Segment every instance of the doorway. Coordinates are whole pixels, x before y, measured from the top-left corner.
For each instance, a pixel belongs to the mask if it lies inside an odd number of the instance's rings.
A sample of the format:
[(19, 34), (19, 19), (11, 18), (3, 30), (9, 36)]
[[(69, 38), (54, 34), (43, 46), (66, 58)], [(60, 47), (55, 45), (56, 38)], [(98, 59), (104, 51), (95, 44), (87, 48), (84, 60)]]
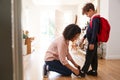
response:
[[(34, 37), (34, 39), (31, 44), (32, 48), (32, 51), (30, 52), (37, 52), (38, 54), (36, 55), (31, 57), (27, 55), (29, 59), (30, 58), (33, 59), (33, 57), (37, 58), (42, 59), (43, 62), (43, 58), (44, 54), (51, 41), (58, 36), (61, 35), (62, 32), (65, 26), (71, 23), (73, 23), (75, 22), (75, 18), (76, 14), (78, 15), (78, 19), (81, 19), (79, 13), (81, 13), (80, 10), (79, 12), (81, 4), (79, 7), (80, 2), (83, 2), (79, 0), (74, 0), (71, 3), (66, 0), (58, 0), (59, 3), (56, 3), (52, 2), (52, 4), (48, 4), (51, 2), (46, 3), (48, 2), (41, 2), (43, 4), (37, 4), (39, 3), (40, 0), (28, 0), (30, 1), (25, 0), (21, 0), (22, 3), (21, 7), (20, 11), (21, 9), (21, 25), (22, 31), (27, 30), (29, 31), (29, 37)], [(23, 51), (22, 55), (27, 54), (23, 52), (25, 51), (24, 50), (21, 51)], [(26, 79), (23, 80), (30, 80), (30, 78), (30, 77)], [(27, 59), (25, 58), (23, 58), (23, 61)], [(80, 25), (80, 23), (78, 22), (76, 23)], [(22, 40), (22, 43), (24, 43), (24, 40)], [(24, 67), (24, 61), (23, 63), (23, 69)], [(32, 80), (38, 80), (36, 79), (31, 79)], [(23, 45), (21, 46), (25, 49)], [(27, 75), (30, 73), (25, 74)], [(44, 3), (46, 4), (44, 5), (43, 5)], [(19, 16), (17, 15), (16, 15), (17, 17)], [(20, 30), (19, 33), (21, 33)], [(32, 62), (29, 63), (32, 64)], [(42, 56), (40, 55), (43, 54)], [(82, 20), (78, 20), (80, 21)], [(21, 57), (20, 59), (22, 59)], [(42, 64), (44, 63), (40, 63)], [(67, 4), (64, 4), (65, 3)], [(19, 8), (18, 9), (19, 11)], [(17, 10), (16, 11), (17, 13)]]
[(24, 80), (41, 80), (42, 76), (42, 66), (44, 63), (44, 56), (45, 52), (47, 49), (49, 45), (54, 39), (55, 38), (61, 35), (63, 30), (67, 25), (75, 22), (75, 16), (77, 13), (77, 5), (57, 5), (59, 4), (55, 5), (51, 4), (52, 5), (41, 5), (37, 4), (33, 1), (32, 0), (28, 2), (27, 0), (22, 0), (22, 6), (21, 15), (22, 13), (21, 22), (22, 23), (21, 26), (23, 31), (29, 31), (28, 37), (30, 38), (34, 37), (34, 40), (32, 40), (31, 45), (31, 53), (29, 54), (27, 53), (27, 49), (25, 47), (26, 45), (24, 43), (25, 43), (25, 39), (23, 37), (23, 55), (23, 68)]

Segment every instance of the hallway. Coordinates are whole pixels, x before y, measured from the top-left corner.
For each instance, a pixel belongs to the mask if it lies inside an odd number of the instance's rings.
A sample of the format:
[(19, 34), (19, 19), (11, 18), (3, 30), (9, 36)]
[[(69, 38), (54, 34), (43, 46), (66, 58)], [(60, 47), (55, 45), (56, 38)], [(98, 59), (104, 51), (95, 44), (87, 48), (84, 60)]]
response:
[[(49, 78), (43, 78), (42, 75), (42, 67), (44, 63), (44, 51), (42, 51), (42, 53), (39, 51), (35, 51), (31, 54), (26, 56), (23, 56), (24, 73), (24, 80), (119, 80), (120, 78), (120, 66), (119, 68), (120, 64), (120, 60), (109, 60), (99, 59), (98, 75), (98, 77), (87, 76), (84, 78), (77, 78), (77, 77), (73, 75), (70, 77), (71, 76), (67, 77), (62, 76), (59, 74), (54, 72), (50, 72)], [(84, 55), (80, 53), (81, 54), (77, 53), (72, 53), (72, 55), (75, 60), (78, 64), (82, 66), (84, 61)]]
[[(41, 51), (35, 50), (37, 51), (33, 51), (33, 53), (25, 56), (23, 56), (23, 62), (24, 72), (23, 70), (24, 74), (24, 80), (47, 80), (45, 79), (47, 78), (43, 79), (42, 74), (42, 67), (44, 63), (44, 55), (45, 51)], [(62, 77), (60, 79), (62, 80), (67, 79), (71, 79), (71, 77), (63, 77), (59, 74), (54, 72), (50, 72), (49, 79), (50, 80), (57, 80), (60, 78), (58, 77)], [(84, 61), (84, 59), (82, 59), (82, 56), (76, 54), (72, 57), (74, 57), (74, 60), (75, 58), (78, 64), (81, 63), (80, 65), (84, 63), (81, 61)], [(73, 74), (73, 79), (75, 77)]]

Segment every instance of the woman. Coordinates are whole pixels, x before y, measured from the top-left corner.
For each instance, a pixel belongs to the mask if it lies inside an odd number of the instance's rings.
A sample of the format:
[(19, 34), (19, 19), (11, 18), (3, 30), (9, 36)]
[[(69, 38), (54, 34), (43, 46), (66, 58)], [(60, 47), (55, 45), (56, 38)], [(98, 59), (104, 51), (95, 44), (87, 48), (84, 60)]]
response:
[[(46, 52), (45, 57), (45, 63), (43, 69), (43, 75), (44, 77), (48, 77), (48, 73), (49, 71), (53, 71), (61, 74), (65, 76), (70, 76), (72, 73), (78, 76), (80, 73), (80, 66), (77, 64), (75, 62), (71, 56), (68, 49), (69, 41), (73, 41), (72, 42), (78, 38), (81, 32), (81, 30), (79, 26), (74, 24), (72, 24), (68, 25), (65, 29), (64, 28), (63, 35), (54, 40), (51, 44)], [(74, 66), (74, 67), (68, 63), (68, 60), (71, 61)]]

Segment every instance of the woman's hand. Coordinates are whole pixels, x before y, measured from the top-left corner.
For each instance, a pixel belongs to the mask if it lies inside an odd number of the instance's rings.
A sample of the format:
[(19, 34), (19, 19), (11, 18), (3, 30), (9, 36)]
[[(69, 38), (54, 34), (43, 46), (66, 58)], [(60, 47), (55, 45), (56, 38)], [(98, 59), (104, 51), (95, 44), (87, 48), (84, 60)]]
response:
[(79, 69), (81, 69), (81, 67), (77, 64), (74, 62), (74, 66)]
[(80, 70), (78, 68), (73, 71), (76, 76), (79, 76), (80, 72)]
[(80, 71), (81, 67), (79, 65), (75, 64), (76, 69), (74, 71), (75, 75), (77, 75), (77, 77), (80, 73)]

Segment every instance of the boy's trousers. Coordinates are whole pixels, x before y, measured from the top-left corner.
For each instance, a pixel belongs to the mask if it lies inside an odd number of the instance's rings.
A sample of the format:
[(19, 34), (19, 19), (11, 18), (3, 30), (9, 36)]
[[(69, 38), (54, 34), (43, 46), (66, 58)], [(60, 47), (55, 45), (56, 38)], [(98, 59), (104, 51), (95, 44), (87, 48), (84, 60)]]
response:
[(94, 46), (94, 50), (89, 50), (89, 43), (88, 45), (85, 58), (85, 62), (82, 68), (82, 71), (85, 73), (87, 73), (90, 66), (91, 65), (92, 70), (93, 70), (97, 71), (98, 63), (97, 49), (98, 45), (96, 43)]

